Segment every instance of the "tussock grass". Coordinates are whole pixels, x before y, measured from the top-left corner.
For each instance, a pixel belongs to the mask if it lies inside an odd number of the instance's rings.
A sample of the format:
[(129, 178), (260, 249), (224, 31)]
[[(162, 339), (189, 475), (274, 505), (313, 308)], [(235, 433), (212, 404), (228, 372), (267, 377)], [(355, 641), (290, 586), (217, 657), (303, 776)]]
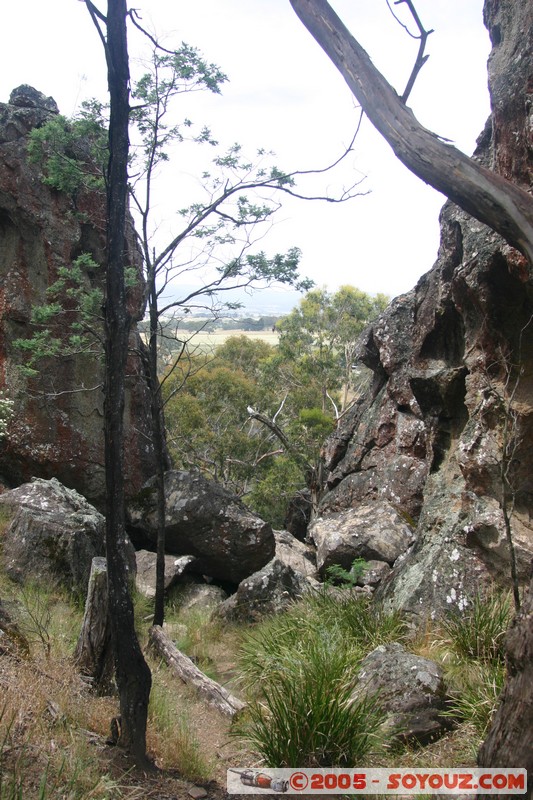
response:
[(324, 591), (311, 594), (291, 607), (287, 612), (262, 623), (244, 636), (240, 654), (241, 681), (253, 697), (248, 714), (236, 728), (236, 735), (248, 740), (268, 766), (352, 765), (379, 746), (378, 730), (384, 718), (376, 700), (371, 698), (354, 702), (351, 696), (362, 657), (380, 643), (406, 637), (406, 629), (399, 614), (389, 616), (371, 608), (368, 599), (345, 590), (334, 594)]

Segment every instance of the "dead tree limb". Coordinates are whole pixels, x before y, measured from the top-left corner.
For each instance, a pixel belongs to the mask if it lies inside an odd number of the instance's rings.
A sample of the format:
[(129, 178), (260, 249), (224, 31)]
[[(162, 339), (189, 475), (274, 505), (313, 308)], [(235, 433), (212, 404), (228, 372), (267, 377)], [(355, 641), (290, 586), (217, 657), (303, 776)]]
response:
[(111, 643), (111, 630), (108, 609), (107, 565), (105, 558), (95, 557), (92, 561), (87, 593), (84, 617), (74, 656), (75, 663), (82, 675), (91, 678), (93, 688), (100, 694), (104, 694), (109, 691), (112, 681), (114, 665)]
[(205, 700), (216, 708), (221, 713), (232, 718), (241, 713), (247, 705), (233, 695), (221, 685), (209, 678), (200, 670), (196, 667), (192, 660), (180, 651), (159, 626), (153, 626), (150, 630), (149, 640), (151, 646), (157, 654), (161, 656), (170, 669), (185, 683), (192, 685)]
[(500, 175), (487, 169), (421, 125), (393, 88), (372, 63), (366, 52), (348, 30), (326, 0), (290, 0), (292, 7), (302, 22), (338, 69), (369, 119), (386, 140), (398, 158), (410, 171), (442, 193), (468, 213), (497, 232), (528, 258), (533, 266), (533, 197)]

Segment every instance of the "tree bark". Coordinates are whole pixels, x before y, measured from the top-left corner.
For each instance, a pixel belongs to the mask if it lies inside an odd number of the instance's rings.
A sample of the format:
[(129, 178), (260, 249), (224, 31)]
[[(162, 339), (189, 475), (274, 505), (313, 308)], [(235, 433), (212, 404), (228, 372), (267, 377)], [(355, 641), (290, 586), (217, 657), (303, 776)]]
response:
[(126, 25), (127, 11), (126, 0), (108, 0), (106, 55), (110, 98), (109, 157), (107, 176), (107, 252), (105, 318), (105, 378), (104, 429), (106, 490), (106, 545), (108, 573), (109, 606), (122, 725), (119, 743), (127, 748), (140, 766), (146, 766), (146, 730), (148, 703), (151, 684), (151, 674), (141, 651), (135, 630), (133, 606), (129, 587), (125, 547), (125, 515), (123, 429), (125, 374), (130, 328), (130, 318), (127, 310), (124, 280), (124, 248), (128, 185), (129, 69)]
[[(528, 773), (528, 793), (520, 796), (530, 798), (533, 790), (533, 608), (533, 582), (529, 593), (511, 627), (506, 637), (506, 648), (508, 675), (500, 703), (485, 741), (482, 746), (478, 755), (478, 765), (482, 767), (519, 767), (526, 768)], [(509, 796), (499, 795), (503, 798)]]
[(193, 685), (201, 696), (221, 713), (232, 718), (241, 713), (247, 705), (237, 698), (222, 686), (209, 678), (195, 666), (191, 659), (181, 652), (168, 637), (160, 626), (153, 626), (150, 631), (150, 643), (153, 648), (165, 661), (170, 668), (183, 682)]
[(92, 679), (92, 688), (99, 694), (108, 694), (111, 685), (113, 670), (113, 655), (111, 643), (111, 633), (108, 609), (107, 567), (105, 558), (95, 557), (92, 561), (87, 594), (84, 617), (74, 656), (75, 663), (82, 674)]
[(384, 77), (374, 66), (366, 52), (351, 34), (326, 0), (290, 0), (292, 7), (302, 22), (338, 69), (369, 119), (386, 140), (402, 163), (416, 175), (442, 193), (471, 215), (494, 230), (525, 255), (533, 266), (533, 199), (529, 194), (501, 176), (485, 168), (421, 125)]

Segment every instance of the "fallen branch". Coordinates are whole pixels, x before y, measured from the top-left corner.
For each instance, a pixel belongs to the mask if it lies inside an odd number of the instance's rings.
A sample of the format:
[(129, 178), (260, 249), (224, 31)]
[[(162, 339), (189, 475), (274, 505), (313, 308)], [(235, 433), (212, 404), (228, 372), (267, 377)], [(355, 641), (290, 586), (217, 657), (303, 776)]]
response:
[(170, 669), (185, 683), (193, 685), (200, 695), (223, 714), (232, 718), (241, 713), (246, 706), (244, 702), (234, 696), (225, 688), (205, 675), (202, 671), (197, 668), (190, 658), (181, 652), (169, 638), (160, 626), (154, 626), (150, 629), (149, 640), (151, 646), (157, 654), (161, 656)]

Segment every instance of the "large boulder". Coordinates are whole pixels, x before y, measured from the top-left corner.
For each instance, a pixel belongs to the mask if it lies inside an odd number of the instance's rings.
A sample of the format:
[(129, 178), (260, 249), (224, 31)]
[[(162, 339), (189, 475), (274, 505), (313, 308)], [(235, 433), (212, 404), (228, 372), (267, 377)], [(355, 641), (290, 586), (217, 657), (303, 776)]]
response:
[(387, 502), (366, 502), (353, 508), (317, 517), (309, 528), (309, 536), (317, 546), (317, 568), (324, 574), (331, 565), (339, 565), (348, 570), (356, 558), (382, 561), (391, 565), (405, 552), (414, 541), (413, 530), (404, 517)]
[[(198, 474), (181, 471), (168, 471), (165, 476), (166, 516), (166, 552), (178, 555), (192, 555), (197, 558), (190, 568), (195, 572), (235, 584), (259, 569), (273, 557), (275, 550), (275, 540), (270, 526), (246, 508), (237, 497), (220, 486)], [(157, 541), (156, 481), (150, 481), (133, 501), (128, 504), (129, 532), (135, 544), (143, 546), (147, 543), (153, 549)]]
[(442, 713), (446, 711), (447, 695), (442, 670), (435, 662), (410, 653), (398, 642), (379, 646), (362, 661), (358, 676), (358, 682), (353, 693), (353, 698), (358, 699), (363, 696), (374, 696), (384, 711), (386, 717), (383, 727), (401, 741), (423, 744), (427, 744), (441, 736), (450, 726), (450, 719)]
[[(63, 484), (79, 491), (102, 511), (105, 501), (103, 426), (103, 353), (72, 354), (67, 358), (41, 358), (37, 375), (29, 377), (19, 369), (24, 356), (14, 340), (30, 338), (36, 329), (31, 321), (32, 307), (51, 302), (46, 290), (58, 280), (58, 269), (71, 265), (78, 256), (87, 252), (101, 269), (83, 269), (83, 281), (88, 291), (103, 290), (105, 281), (106, 237), (105, 225), (106, 207), (105, 191), (81, 187), (74, 195), (46, 186), (40, 166), (30, 161), (28, 154), (28, 134), (59, 113), (55, 102), (31, 87), (22, 85), (12, 92), (9, 103), (0, 104), (0, 391), (15, 402), (13, 415), (0, 449), (0, 478), (11, 488), (36, 477), (46, 478), (57, 477)], [(155, 471), (154, 449), (150, 445), (150, 395), (142, 353), (143, 345), (134, 323), (131, 334), (125, 409), (126, 490), (134, 494)], [(143, 316), (142, 260), (132, 226), (128, 224), (124, 248), (126, 261), (138, 271), (138, 285), (128, 293), (129, 311), (135, 321)], [(49, 330), (58, 341), (66, 341), (71, 333), (62, 316), (50, 321)], [(72, 303), (66, 288), (61, 302)]]
[(310, 588), (304, 576), (295, 572), (291, 567), (274, 558), (269, 564), (240, 583), (236, 592), (218, 607), (216, 615), (226, 620), (249, 623), (258, 621), (265, 617), (284, 611), (295, 600), (301, 597)]
[[(10, 577), (19, 582), (34, 581), (47, 583), (58, 582), (77, 594), (85, 597), (93, 558), (105, 555), (105, 521), (103, 516), (78, 493), (61, 485), (56, 479), (47, 480), (37, 479), (32, 482), (0, 495), (0, 504), (11, 509), (14, 515), (5, 535), (2, 558), (5, 570)], [(127, 546), (131, 564), (131, 542)]]

